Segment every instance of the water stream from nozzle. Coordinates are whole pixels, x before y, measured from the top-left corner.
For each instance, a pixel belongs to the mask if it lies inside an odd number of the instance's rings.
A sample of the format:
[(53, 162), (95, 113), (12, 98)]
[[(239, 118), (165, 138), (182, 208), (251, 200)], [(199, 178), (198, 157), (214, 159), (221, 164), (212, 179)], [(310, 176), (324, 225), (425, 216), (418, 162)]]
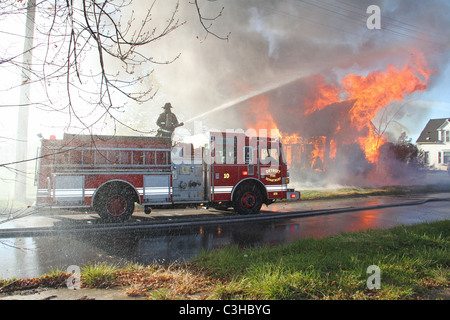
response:
[(306, 75), (299, 76), (298, 73), (296, 76), (287, 78), (286, 80), (280, 81), (257, 90), (255, 90), (238, 98), (234, 99), (207, 111), (199, 115), (195, 116), (188, 120), (184, 122), (185, 124), (191, 122), (208, 115), (215, 112), (227, 109), (252, 98), (259, 95), (284, 86), (300, 79)]

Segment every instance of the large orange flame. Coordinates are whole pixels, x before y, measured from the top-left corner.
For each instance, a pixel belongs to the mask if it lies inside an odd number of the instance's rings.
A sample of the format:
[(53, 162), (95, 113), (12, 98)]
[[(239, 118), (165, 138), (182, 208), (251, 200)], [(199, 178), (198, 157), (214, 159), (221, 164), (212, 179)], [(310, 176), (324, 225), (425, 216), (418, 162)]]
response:
[(365, 153), (368, 161), (373, 163), (377, 162), (379, 154), (379, 148), (385, 141), (383, 137), (376, 134), (371, 122), (380, 109), (387, 107), (394, 100), (401, 101), (406, 94), (410, 94), (416, 91), (422, 91), (426, 89), (429, 78), (432, 71), (425, 69), (426, 63), (422, 55), (416, 54), (413, 59), (402, 68), (398, 69), (389, 64), (388, 70), (384, 72), (378, 71), (372, 72), (366, 77), (350, 74), (345, 77), (342, 81), (344, 89), (347, 94), (349, 99), (354, 99), (355, 101), (350, 111), (350, 118), (352, 125), (363, 135), (358, 137), (358, 141)]
[[(436, 71), (427, 69), (426, 59), (420, 54), (414, 53), (403, 67), (398, 68), (390, 64), (386, 71), (373, 71), (366, 76), (349, 74), (343, 78), (341, 88), (323, 82), (315, 84), (315, 92), (310, 92), (304, 102), (303, 115), (298, 113), (298, 117), (307, 116), (332, 105), (337, 102), (341, 102), (340, 96), (346, 95), (346, 99), (353, 102), (348, 115), (349, 123), (354, 133), (353, 135), (346, 134), (341, 140), (337, 138), (341, 130), (340, 122), (333, 136), (328, 138), (324, 136), (309, 138), (302, 137), (296, 133), (289, 135), (282, 134), (282, 142), (286, 145), (315, 145), (310, 154), (310, 167), (316, 170), (321, 160), (324, 168), (328, 159), (335, 159), (339, 146), (343, 144), (358, 143), (363, 151), (368, 162), (377, 163), (379, 156), (380, 148), (386, 141), (382, 134), (378, 132), (372, 122), (378, 112), (394, 101), (400, 101), (408, 94), (426, 89), (431, 73)], [(269, 96), (262, 94), (249, 100), (247, 111), (244, 119), (248, 126), (257, 129), (273, 129), (278, 128), (282, 132), (284, 128), (279, 128), (270, 111), (271, 102)], [(289, 149), (289, 154), (293, 152), (293, 149)], [(305, 150), (303, 147), (298, 150)], [(349, 128), (344, 128), (348, 132)]]
[(307, 100), (305, 104), (305, 114), (310, 114), (314, 112), (322, 109), (328, 105), (340, 101), (338, 88), (330, 84), (321, 84), (313, 94), (312, 98)]

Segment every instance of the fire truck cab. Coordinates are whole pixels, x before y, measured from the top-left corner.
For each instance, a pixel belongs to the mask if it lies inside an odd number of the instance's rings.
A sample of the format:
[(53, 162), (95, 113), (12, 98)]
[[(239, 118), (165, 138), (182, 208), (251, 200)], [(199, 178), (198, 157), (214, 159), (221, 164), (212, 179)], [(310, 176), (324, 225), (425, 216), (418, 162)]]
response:
[(65, 134), (63, 139), (43, 139), (39, 150), (36, 174), (37, 194), (36, 205), (55, 208), (92, 208), (105, 220), (113, 222), (125, 221), (133, 214), (136, 202), (143, 206), (146, 213), (150, 213), (152, 207), (182, 204), (204, 205), (220, 209), (233, 207), (235, 211), (241, 214), (252, 214), (259, 213), (262, 204), (269, 204), (278, 199), (299, 199), (300, 193), (288, 188), (289, 178), (281, 143), (276, 139), (264, 137), (251, 137), (243, 133), (213, 132), (209, 135), (210, 143), (195, 149), (191, 143), (174, 143), (170, 138), (123, 136), (98, 136)]

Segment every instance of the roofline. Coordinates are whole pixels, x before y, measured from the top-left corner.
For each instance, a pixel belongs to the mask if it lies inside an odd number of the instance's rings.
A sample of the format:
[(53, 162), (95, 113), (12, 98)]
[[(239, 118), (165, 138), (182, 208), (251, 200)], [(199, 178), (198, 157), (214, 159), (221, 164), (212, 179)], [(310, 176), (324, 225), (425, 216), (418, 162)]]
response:
[(435, 145), (440, 144), (444, 145), (446, 144), (441, 141), (432, 141), (430, 142), (415, 142), (418, 144), (437, 144)]
[(442, 128), (446, 126), (450, 123), (449, 119), (445, 119), (447, 120), (445, 121), (444, 122), (437, 130), (442, 130)]

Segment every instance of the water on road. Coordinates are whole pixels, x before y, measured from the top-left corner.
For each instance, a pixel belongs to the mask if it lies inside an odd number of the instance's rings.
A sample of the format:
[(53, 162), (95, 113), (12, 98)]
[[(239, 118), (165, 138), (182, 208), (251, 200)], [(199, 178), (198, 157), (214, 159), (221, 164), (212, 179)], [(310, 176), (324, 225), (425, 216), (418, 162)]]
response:
[[(229, 245), (248, 247), (289, 243), (307, 237), (323, 237), (339, 233), (366, 229), (387, 228), (402, 224), (407, 225), (450, 218), (450, 212), (447, 201), (437, 201), (415, 206), (398, 206), (386, 208), (355, 211), (298, 218), (274, 220), (265, 222), (229, 223), (158, 230), (153, 229), (137, 231), (123, 230), (119, 231), (82, 233), (63, 233), (55, 235), (11, 238), (0, 238), (0, 278), (7, 279), (14, 277), (26, 278), (39, 276), (55, 268), (65, 269), (71, 265), (83, 266), (89, 263), (107, 262), (121, 265), (131, 262), (146, 264), (156, 261), (163, 263), (171, 263), (175, 261), (189, 261), (203, 250), (207, 251)], [(303, 202), (288, 205), (283, 203), (273, 205), (268, 208), (272, 211), (307, 210), (318, 209), (319, 202), (322, 208), (371, 206), (388, 202), (405, 201), (404, 199), (394, 199), (386, 197), (373, 197), (364, 199), (354, 200)]]

